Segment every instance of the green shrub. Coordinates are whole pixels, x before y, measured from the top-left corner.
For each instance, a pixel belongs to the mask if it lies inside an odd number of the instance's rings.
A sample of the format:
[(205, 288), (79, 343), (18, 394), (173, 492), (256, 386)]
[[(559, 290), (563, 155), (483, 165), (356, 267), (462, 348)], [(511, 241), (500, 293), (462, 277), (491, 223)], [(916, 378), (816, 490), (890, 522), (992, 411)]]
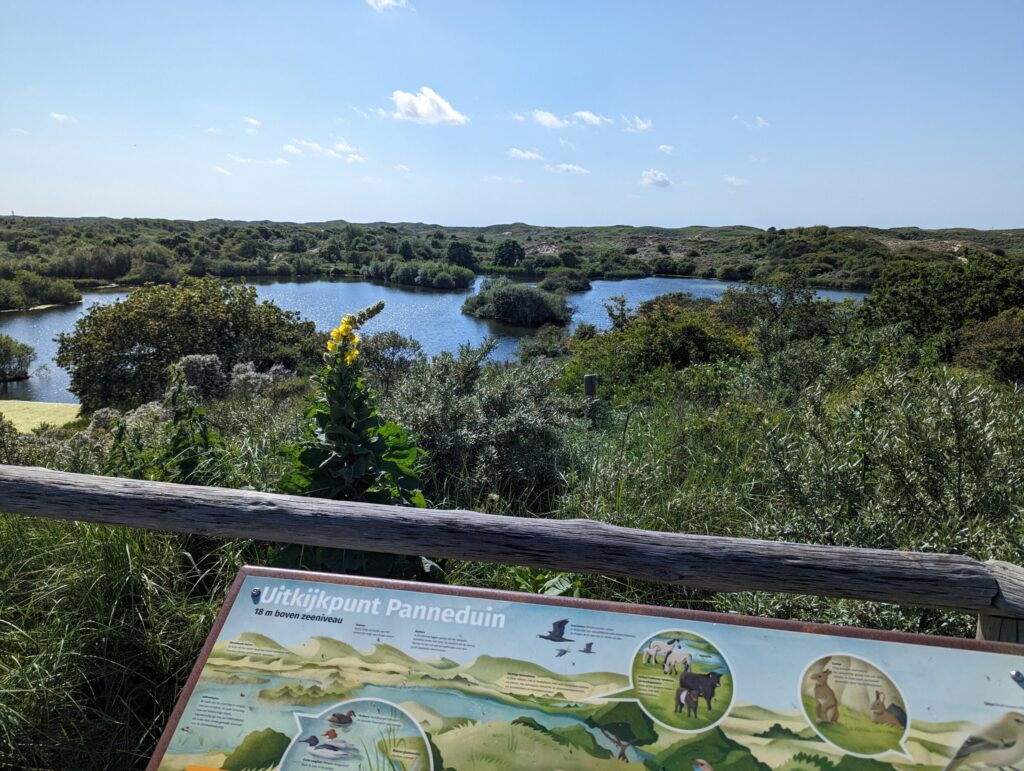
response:
[(396, 385), (385, 402), (385, 414), (408, 429), (416, 443), (426, 451), (423, 481), (428, 496), (436, 506), (454, 501), (461, 505), (485, 505), (490, 493), (509, 500), (517, 509), (548, 501), (562, 483), (562, 470), (566, 466), (568, 434), (581, 405), (561, 395), (556, 388), (557, 369), (533, 362), (522, 366), (487, 365), (493, 342), (478, 348), (462, 346), (456, 356), (446, 352), (416, 368)]
[(1024, 382), (1024, 309), (1016, 308), (1004, 311), (992, 318), (967, 328), (961, 338), (954, 360), (957, 364), (992, 373), (1006, 382)]
[(591, 282), (584, 273), (565, 271), (559, 271), (548, 275), (537, 284), (538, 288), (550, 292), (582, 292), (591, 289)]
[(565, 297), (503, 278), (484, 281), (478, 293), (467, 298), (462, 307), (462, 312), (480, 318), (491, 319), (515, 326), (537, 327), (547, 324), (565, 325), (570, 321), (572, 311)]
[(7, 335), (0, 334), (0, 382), (23, 379), (29, 377), (29, 369), (35, 357), (35, 350), (30, 346), (15, 340)]
[(60, 334), (56, 362), (70, 372), (70, 390), (77, 395), (86, 411), (106, 406), (133, 406), (157, 397), (163, 389), (167, 367), (184, 356), (195, 354), (216, 354), (227, 368), (239, 362), (254, 362), (260, 370), (278, 363), (294, 368), (306, 365), (317, 357), (322, 341), (311, 322), (301, 321), (297, 314), (257, 300), (255, 288), (225, 284), (209, 279), (188, 279), (177, 285), (148, 285), (132, 292), (126, 299), (106, 306), (95, 306), (77, 322), (73, 332)]
[(394, 331), (387, 331), (364, 336), (360, 345), (360, 357), (371, 386), (386, 394), (396, 382), (411, 371), (414, 366), (424, 361), (425, 357), (422, 347), (418, 341), (404, 336)]

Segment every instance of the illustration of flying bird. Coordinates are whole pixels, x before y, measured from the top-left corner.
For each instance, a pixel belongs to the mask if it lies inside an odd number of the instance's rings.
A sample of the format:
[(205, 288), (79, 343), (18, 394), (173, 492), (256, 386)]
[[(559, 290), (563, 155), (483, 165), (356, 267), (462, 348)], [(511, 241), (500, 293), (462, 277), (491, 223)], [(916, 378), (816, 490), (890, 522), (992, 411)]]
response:
[(593, 649), (593, 642), (589, 642), (585, 644), (584, 648), (580, 649), (580, 652), (587, 654), (594, 654), (595, 652)]
[(561, 648), (556, 651), (556, 657), (561, 657), (565, 655), (570, 652), (570, 649), (566, 648)]
[(553, 623), (551, 631), (547, 634), (538, 635), (540, 638), (555, 642), (572, 642), (573, 640), (564, 636), (565, 630), (568, 624), (568, 619), (563, 619)]
[(1012, 670), (1010, 673), (1011, 678), (1021, 687), (1024, 688), (1024, 674), (1017, 670)]
[(1000, 719), (967, 738), (946, 767), (944, 771), (952, 771), (962, 765), (981, 764), (1000, 769), (1013, 766), (1024, 759), (1024, 714), (1017, 712), (1009, 712)]

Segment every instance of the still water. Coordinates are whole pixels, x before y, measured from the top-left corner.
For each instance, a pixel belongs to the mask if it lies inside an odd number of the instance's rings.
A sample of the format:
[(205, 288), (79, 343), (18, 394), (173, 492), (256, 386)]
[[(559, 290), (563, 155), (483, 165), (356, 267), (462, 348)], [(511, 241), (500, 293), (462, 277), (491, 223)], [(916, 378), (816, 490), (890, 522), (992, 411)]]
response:
[[(494, 356), (503, 360), (514, 356), (519, 340), (532, 331), (481, 320), (460, 313), (461, 304), (472, 290), (443, 291), (387, 286), (359, 280), (343, 281), (312, 280), (288, 282), (254, 282), (261, 299), (268, 300), (285, 309), (296, 310), (324, 331), (337, 325), (339, 317), (384, 299), (386, 309), (365, 327), (367, 333), (392, 330), (419, 340), (428, 356), (455, 349), (462, 343), (478, 344), (491, 335), (499, 341)], [(68, 391), (69, 375), (53, 362), (57, 347), (55, 336), (72, 330), (76, 321), (92, 306), (109, 304), (127, 296), (122, 290), (85, 292), (82, 304), (28, 312), (0, 313), (0, 332), (35, 347), (37, 357), (29, 380), (0, 385), (0, 398), (55, 402), (74, 402), (78, 399)], [(685, 291), (696, 297), (717, 299), (732, 284), (715, 280), (650, 277), (620, 281), (595, 280), (590, 291), (569, 295), (576, 309), (572, 325), (587, 322), (602, 328), (609, 326), (604, 304), (613, 296), (624, 295), (631, 307), (668, 292)], [(864, 297), (860, 294), (820, 290), (819, 296), (839, 300)]]

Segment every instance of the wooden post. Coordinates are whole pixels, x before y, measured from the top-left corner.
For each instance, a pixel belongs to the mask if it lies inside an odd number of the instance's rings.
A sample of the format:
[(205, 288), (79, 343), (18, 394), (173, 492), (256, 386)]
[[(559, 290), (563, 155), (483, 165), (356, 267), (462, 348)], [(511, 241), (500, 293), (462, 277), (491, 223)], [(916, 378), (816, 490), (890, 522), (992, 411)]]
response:
[(596, 412), (597, 400), (598, 378), (597, 374), (585, 374), (583, 380), (586, 401), (587, 415), (592, 422)]
[(1007, 642), (1024, 644), (1024, 619), (998, 614), (1000, 609), (1011, 606), (1024, 596), (1024, 568), (1013, 564), (999, 561), (989, 561), (984, 564), (998, 581), (1000, 589), (993, 603), (995, 607), (993, 614), (979, 613), (976, 635), (976, 639), (997, 642)]

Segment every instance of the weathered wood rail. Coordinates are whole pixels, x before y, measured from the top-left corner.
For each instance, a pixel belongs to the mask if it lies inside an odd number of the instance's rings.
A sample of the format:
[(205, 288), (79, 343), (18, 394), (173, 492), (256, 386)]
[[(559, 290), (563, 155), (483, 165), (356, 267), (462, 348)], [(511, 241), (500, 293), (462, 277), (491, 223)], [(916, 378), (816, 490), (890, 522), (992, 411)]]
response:
[(532, 519), (501, 516), (461, 510), (431, 510), (64, 473), (38, 468), (0, 465), (0, 512), (178, 532), (511, 564), (569, 572), (593, 573), (672, 583), (718, 592), (769, 591), (866, 600), (979, 613), (979, 637), (1024, 642), (1024, 568), (1007, 563), (979, 561), (965, 556), (814, 545), (627, 529), (589, 520)]

